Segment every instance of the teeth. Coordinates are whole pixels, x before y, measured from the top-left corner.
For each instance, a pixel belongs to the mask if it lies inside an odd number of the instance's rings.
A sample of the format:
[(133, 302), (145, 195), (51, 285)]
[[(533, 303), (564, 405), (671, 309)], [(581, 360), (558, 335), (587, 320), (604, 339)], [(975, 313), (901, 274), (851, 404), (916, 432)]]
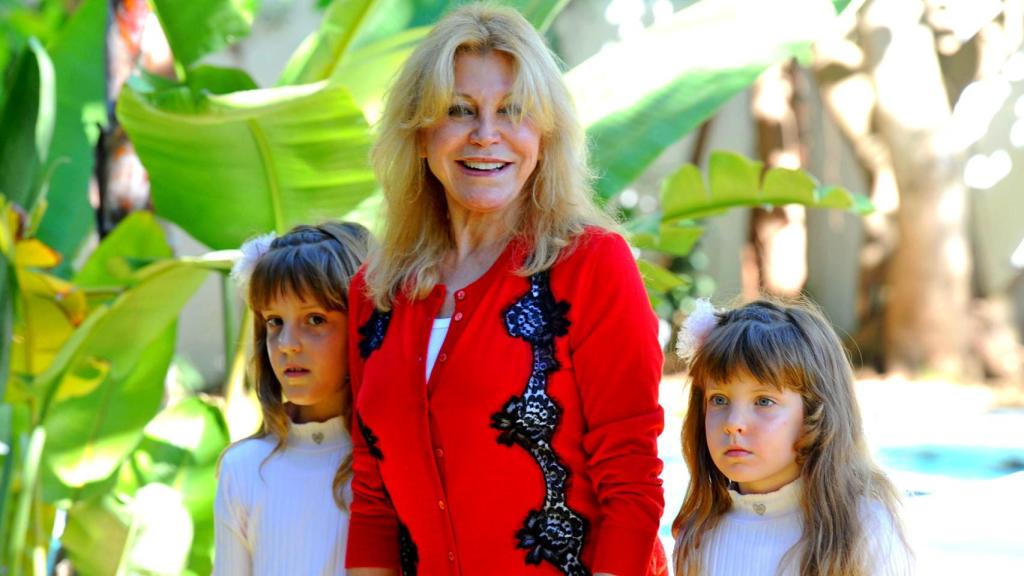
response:
[(494, 170), (503, 167), (506, 163), (496, 162), (471, 162), (467, 161), (463, 163), (468, 167), (478, 170)]

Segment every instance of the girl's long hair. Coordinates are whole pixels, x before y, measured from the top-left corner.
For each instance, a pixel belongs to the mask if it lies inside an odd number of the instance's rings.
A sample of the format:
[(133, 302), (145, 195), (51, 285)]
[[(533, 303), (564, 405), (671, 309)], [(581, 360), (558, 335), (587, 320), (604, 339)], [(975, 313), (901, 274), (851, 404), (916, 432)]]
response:
[(485, 4), (472, 4), (459, 8), (441, 20), (408, 58), (389, 90), (371, 159), (384, 196), (384, 223), (379, 250), (372, 254), (367, 269), (368, 293), (377, 308), (388, 311), (398, 295), (423, 298), (439, 280), (441, 260), (455, 248), (450, 232), (445, 191), (418, 152), (418, 143), (422, 130), (445, 118), (454, 98), (454, 64), (457, 54), (499, 52), (513, 59), (515, 79), (510, 98), (520, 106), (519, 121), (532, 121), (542, 133), (537, 166), (521, 192), (510, 228), (529, 243), (532, 250), (519, 273), (526, 276), (551, 267), (588, 224), (610, 228), (615, 223), (592, 202), (592, 175), (587, 163), (585, 135), (555, 58), (535, 29), (515, 9)]
[(865, 501), (876, 500), (891, 514), (898, 536), (905, 541), (898, 513), (899, 499), (897, 491), (882, 471), (873, 463), (865, 441), (850, 362), (837, 335), (818, 310), (810, 302), (786, 303), (760, 300), (717, 315), (717, 324), (691, 359), (690, 374), (692, 381), (682, 434), (683, 455), (692, 478), (683, 504), (672, 525), (676, 541), (675, 561), (677, 574), (700, 574), (701, 541), (731, 507), (728, 479), (715, 467), (708, 448), (705, 429), (705, 390), (711, 382), (725, 383), (742, 376), (800, 393), (803, 401), (804, 429), (794, 448), (801, 471), (803, 532), (799, 541), (785, 554), (784, 563), (799, 557), (800, 576), (860, 576), (866, 574), (865, 529), (861, 514)]
[[(328, 222), (317, 226), (301, 225), (273, 240), (267, 252), (258, 258), (249, 281), (248, 302), (253, 311), (253, 354), (250, 367), (262, 413), (261, 429), (250, 438), (274, 437), (277, 443), (268, 458), (286, 447), (290, 419), (282, 394), (282, 387), (274, 373), (267, 348), (267, 333), (266, 320), (262, 313), (276, 298), (291, 294), (316, 302), (325, 309), (347, 312), (348, 285), (366, 256), (370, 240), (369, 231), (355, 223)], [(339, 508), (346, 509), (343, 488), (352, 475), (352, 458), (350, 453), (343, 460), (335, 474), (331, 491)], [(342, 408), (343, 426), (347, 432), (351, 424), (352, 414), (351, 388), (343, 383)], [(345, 355), (345, 350), (339, 350), (339, 354)]]

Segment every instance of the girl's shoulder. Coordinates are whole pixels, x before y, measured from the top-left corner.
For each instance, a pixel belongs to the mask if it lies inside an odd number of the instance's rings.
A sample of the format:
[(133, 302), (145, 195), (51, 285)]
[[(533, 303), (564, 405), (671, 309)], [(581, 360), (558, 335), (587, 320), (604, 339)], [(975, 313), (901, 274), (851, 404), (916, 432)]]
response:
[(859, 504), (859, 515), (861, 519), (864, 549), (864, 555), (871, 563), (871, 573), (889, 576), (901, 576), (914, 573), (914, 557), (903, 524), (898, 516), (898, 510), (893, 510), (883, 502), (874, 498), (863, 498)]
[(240, 440), (228, 446), (224, 451), (221, 457), (219, 475), (223, 476), (226, 472), (233, 475), (246, 474), (250, 471), (255, 471), (273, 451), (276, 445), (274, 438), (268, 437), (253, 437)]

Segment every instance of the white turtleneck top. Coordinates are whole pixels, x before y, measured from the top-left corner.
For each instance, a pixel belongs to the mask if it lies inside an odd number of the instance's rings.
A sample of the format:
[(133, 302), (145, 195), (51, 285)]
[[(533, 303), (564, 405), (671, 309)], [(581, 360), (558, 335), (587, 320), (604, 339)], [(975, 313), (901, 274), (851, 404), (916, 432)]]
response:
[[(705, 536), (701, 546), (701, 576), (798, 576), (799, 570), (800, 554), (785, 555), (802, 535), (802, 516), (800, 505), (802, 483), (799, 479), (774, 492), (765, 494), (741, 494), (731, 489), (732, 509), (724, 515), (718, 525)], [(866, 549), (870, 559), (869, 574), (873, 576), (905, 576), (913, 573), (912, 556), (896, 530), (893, 520), (886, 507), (877, 501), (861, 505), (861, 514), (867, 540)]]
[[(299, 574), (308, 575), (343, 575), (348, 526), (348, 513), (338, 508), (332, 494), (332, 482), (342, 459), (352, 452), (351, 441), (340, 416), (322, 423), (291, 424), (286, 447), (262, 464), (277, 443), (274, 437), (244, 440), (230, 447), (221, 460), (215, 506), (215, 530), (216, 548), (214, 574), (228, 576)], [(346, 500), (351, 503), (351, 494), (346, 486)]]

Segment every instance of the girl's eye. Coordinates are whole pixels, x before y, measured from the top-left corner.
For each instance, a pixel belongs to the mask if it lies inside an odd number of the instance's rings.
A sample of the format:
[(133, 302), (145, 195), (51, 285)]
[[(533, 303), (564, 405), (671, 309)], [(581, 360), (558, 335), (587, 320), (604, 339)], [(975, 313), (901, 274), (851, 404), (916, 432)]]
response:
[(308, 322), (310, 325), (317, 326), (325, 324), (327, 320), (325, 316), (318, 314), (313, 314), (308, 317)]
[(274, 329), (279, 328), (282, 324), (282, 320), (277, 317), (270, 317), (265, 319), (265, 324), (268, 329)]
[(464, 104), (454, 104), (449, 107), (448, 112), (448, 116), (456, 118), (461, 118), (471, 116), (473, 115), (473, 111), (469, 107)]
[(727, 398), (720, 394), (714, 394), (708, 398), (708, 404), (712, 406), (725, 406), (728, 402)]
[(766, 397), (760, 397), (755, 400), (757, 406), (762, 407), (767, 407), (777, 404), (773, 399)]

